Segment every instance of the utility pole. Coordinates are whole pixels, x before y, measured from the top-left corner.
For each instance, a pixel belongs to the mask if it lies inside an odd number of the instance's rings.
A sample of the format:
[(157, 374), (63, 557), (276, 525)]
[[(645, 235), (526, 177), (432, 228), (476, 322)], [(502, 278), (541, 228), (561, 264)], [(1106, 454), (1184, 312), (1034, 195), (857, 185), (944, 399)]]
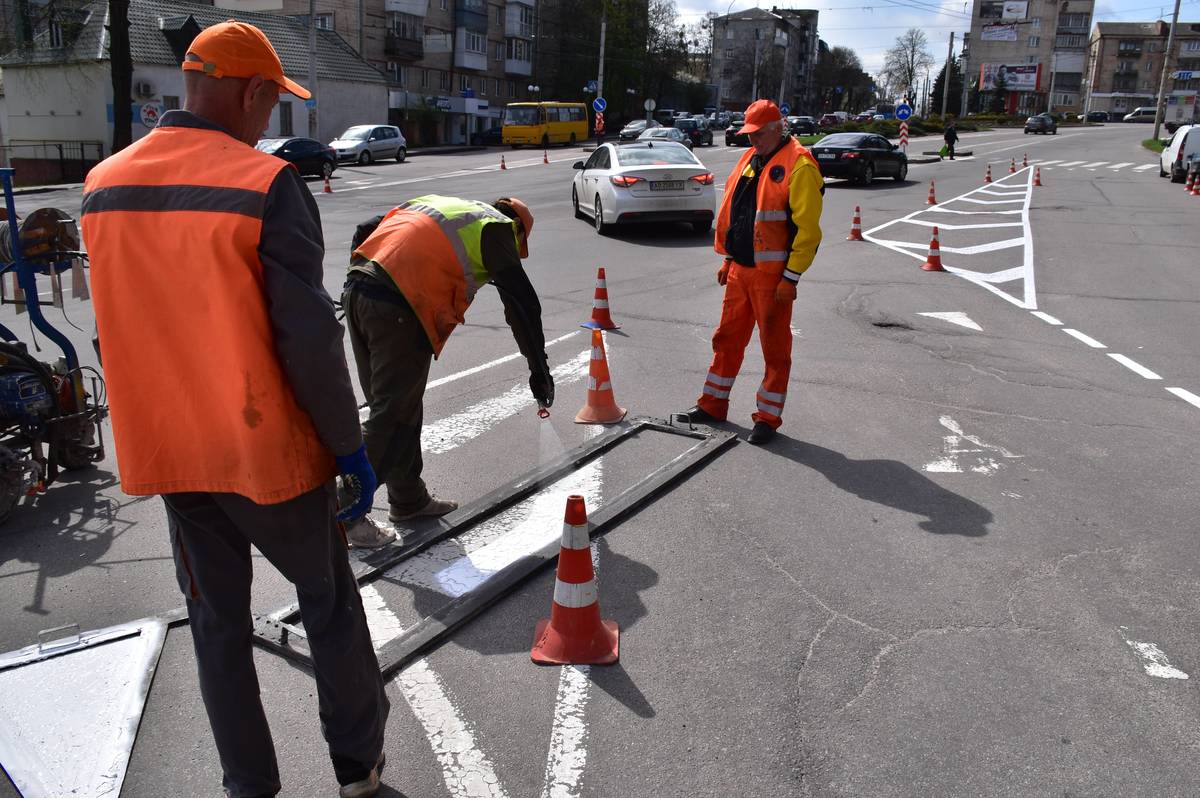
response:
[(109, 8), (110, 64), (113, 92), (113, 115), (114, 123), (112, 145), (112, 153), (117, 152), (132, 143), (132, 82), (133, 72), (130, 39), (129, 0), (110, 0)]
[(1160, 134), (1160, 130), (1165, 114), (1165, 94), (1171, 54), (1180, 8), (1180, 0), (1175, 0), (1174, 10), (1165, 50), (1159, 88), (1157, 96), (1157, 105), (1153, 138), (1158, 141)]
[(947, 58), (944, 76), (943, 95), (941, 109), (941, 115), (944, 119), (947, 113), (949, 92), (952, 75), (953, 59), (953, 53), (955, 38), (955, 32), (951, 31)]
[(755, 27), (755, 46), (754, 53), (753, 76), (751, 102), (757, 101), (758, 96), (758, 79), (759, 57), (759, 45), (761, 30)]
[(969, 48), (969, 34), (965, 34), (963, 42), (963, 50), (961, 58), (961, 69), (964, 78), (960, 110), (960, 116), (965, 117), (970, 109), (968, 108), (970, 85)]
[(318, 132), (317, 108), (315, 104), (318, 94), (317, 89), (316, 66), (316, 0), (309, 0), (309, 12), (308, 23), (309, 27), (308, 46), (308, 87), (315, 105), (308, 109), (308, 134), (309, 138), (320, 140)]
[(600, 31), (599, 56), (599, 64), (596, 97), (603, 97), (605, 53), (606, 31), (607, 22), (606, 5), (602, 4), (602, 11)]
[(358, 7), (358, 52), (360, 57), (363, 57), (364, 50), (365, 16), (365, 0), (359, 0)]

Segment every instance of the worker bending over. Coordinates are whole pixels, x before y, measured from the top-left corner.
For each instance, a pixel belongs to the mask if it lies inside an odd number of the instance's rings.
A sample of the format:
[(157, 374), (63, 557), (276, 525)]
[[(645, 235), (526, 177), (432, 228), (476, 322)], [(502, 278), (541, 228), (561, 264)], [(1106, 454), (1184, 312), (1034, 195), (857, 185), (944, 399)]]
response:
[[(540, 303), (520, 260), (528, 256), (528, 241), (534, 218), (526, 205), (516, 198), (501, 198), (491, 204), (430, 194), (411, 200), (360, 225), (353, 239), (351, 265), (342, 298), (361, 385), (371, 411), (363, 429), (368, 455), (378, 477), (387, 487), (390, 520), (393, 524), (420, 517), (438, 517), (457, 509), (458, 503), (432, 496), (422, 478), (421, 435), (424, 393), (431, 361), (440, 355), (452, 331), (462, 321), (479, 288), (491, 282), (499, 290), (508, 323), (530, 370), (529, 388), (540, 406), (549, 407), (554, 401), (554, 383), (547, 364)], [(347, 531), (352, 545), (369, 548), (385, 545), (396, 536), (368, 516)]]

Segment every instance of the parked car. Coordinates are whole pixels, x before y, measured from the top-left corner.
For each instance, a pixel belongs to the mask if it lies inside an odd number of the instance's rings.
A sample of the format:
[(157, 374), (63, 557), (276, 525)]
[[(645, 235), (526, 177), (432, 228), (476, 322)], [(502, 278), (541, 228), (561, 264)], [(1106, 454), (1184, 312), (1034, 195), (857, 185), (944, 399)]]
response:
[(905, 153), (882, 136), (869, 133), (835, 133), (823, 138), (810, 148), (823, 176), (847, 178), (867, 185), (876, 177), (889, 176), (900, 182), (906, 180), (908, 165)]
[(693, 144), (691, 138), (675, 127), (658, 127), (646, 130), (638, 137), (637, 141), (662, 141), (671, 142), (683, 145), (689, 150), (693, 148)]
[(618, 140), (622, 142), (636, 140), (645, 130), (661, 126), (657, 121), (642, 119), (634, 119), (629, 122), (619, 131)]
[[(621, 145), (605, 144), (597, 148), (586, 161), (574, 163), (575, 174), (572, 184), (572, 204), (577, 218), (591, 218), (596, 231), (603, 236), (613, 224), (683, 222), (690, 224), (697, 234), (709, 233), (715, 214), (715, 176), (685, 146), (665, 140), (650, 140)], [(659, 128), (665, 131), (678, 131), (672, 128)]]
[(812, 117), (806, 116), (789, 116), (787, 119), (789, 130), (793, 135), (812, 135), (816, 133), (817, 127), (815, 122)]
[(502, 136), (503, 128), (500, 126), (494, 126), (483, 131), (472, 134), (472, 144), (486, 146), (499, 146), (502, 142)]
[(1187, 171), (1193, 160), (1200, 160), (1200, 124), (1195, 125), (1182, 125), (1175, 131), (1170, 140), (1160, 154), (1160, 176), (1170, 176), (1172, 182), (1182, 182), (1186, 179)]
[(1086, 113), (1085, 118), (1087, 122), (1108, 122), (1108, 114), (1103, 111), (1092, 111)]
[(832, 113), (823, 114), (819, 121), (819, 127), (824, 128), (835, 126), (841, 124), (841, 121), (838, 116)]
[(865, 111), (858, 114), (854, 117), (854, 121), (859, 122), (871, 122), (875, 115), (874, 109)]
[(398, 127), (387, 125), (358, 125), (349, 128), (328, 145), (335, 150), (339, 161), (354, 161), (363, 165), (386, 158), (394, 158), (399, 162), (404, 162), (407, 153), (406, 140)]
[(1138, 107), (1123, 117), (1123, 122), (1138, 122), (1153, 123), (1156, 116), (1156, 111), (1155, 107)]
[(692, 118), (681, 118), (676, 120), (675, 127), (684, 133), (690, 140), (693, 146), (701, 145), (706, 146), (713, 146), (713, 134), (705, 119)]
[(1028, 117), (1025, 124), (1024, 129), (1024, 134), (1036, 133), (1056, 135), (1057, 131), (1057, 122), (1053, 116), (1046, 113)]
[(337, 163), (337, 155), (334, 149), (312, 139), (300, 137), (262, 139), (257, 142), (256, 149), (275, 156), (295, 165), (301, 175), (312, 175), (328, 177), (335, 171)]

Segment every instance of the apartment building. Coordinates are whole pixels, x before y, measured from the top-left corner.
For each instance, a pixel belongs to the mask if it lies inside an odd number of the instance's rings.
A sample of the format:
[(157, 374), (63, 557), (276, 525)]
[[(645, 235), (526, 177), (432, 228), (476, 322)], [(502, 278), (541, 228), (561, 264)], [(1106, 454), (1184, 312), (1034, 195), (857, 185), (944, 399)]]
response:
[(789, 105), (793, 114), (811, 114), (819, 110), (813, 87), (813, 74), (818, 54), (818, 12), (814, 10), (779, 9), (774, 7), (770, 10), (754, 8), (717, 17), (712, 20), (713, 37), (711, 74), (719, 106), (730, 110), (744, 110), (754, 99), (763, 98)]
[[(334, 31), (388, 78), (388, 122), (401, 126), (413, 146), (441, 143), (469, 143), (473, 135), (498, 124), (506, 103), (535, 98), (538, 92), (531, 90), (538, 0), (316, 0), (316, 26)], [(309, 0), (213, 0), (219, 7), (307, 17)]]
[(967, 80), (978, 87), (978, 100), (972, 111), (982, 111), (1000, 84), (1005, 92), (1005, 111), (1014, 114), (1032, 114), (1049, 110), (1057, 113), (1078, 112), (1083, 108), (1082, 84), (1087, 58), (1087, 47), (1094, 6), (1093, 0), (975, 0), (972, 12)]
[(1111, 117), (1122, 116), (1135, 108), (1155, 105), (1164, 62), (1167, 66), (1165, 121), (1186, 122), (1200, 120), (1197, 96), (1200, 91), (1200, 23), (1178, 23), (1170, 54), (1166, 52), (1169, 24), (1162, 20), (1144, 23), (1098, 23), (1090, 37), (1088, 68), (1085, 81), (1086, 110), (1107, 112)]

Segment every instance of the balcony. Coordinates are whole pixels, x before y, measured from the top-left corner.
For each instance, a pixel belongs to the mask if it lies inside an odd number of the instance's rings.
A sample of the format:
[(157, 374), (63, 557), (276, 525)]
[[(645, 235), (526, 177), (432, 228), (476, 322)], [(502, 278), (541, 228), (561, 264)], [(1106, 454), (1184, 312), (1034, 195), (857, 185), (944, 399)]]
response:
[(413, 61), (420, 60), (424, 57), (424, 48), (422, 39), (412, 39), (402, 38), (390, 32), (385, 35), (384, 52), (387, 57), (396, 59)]
[(505, 74), (512, 75), (523, 76), (527, 77), (532, 75), (532, 61), (507, 58), (505, 60)]

